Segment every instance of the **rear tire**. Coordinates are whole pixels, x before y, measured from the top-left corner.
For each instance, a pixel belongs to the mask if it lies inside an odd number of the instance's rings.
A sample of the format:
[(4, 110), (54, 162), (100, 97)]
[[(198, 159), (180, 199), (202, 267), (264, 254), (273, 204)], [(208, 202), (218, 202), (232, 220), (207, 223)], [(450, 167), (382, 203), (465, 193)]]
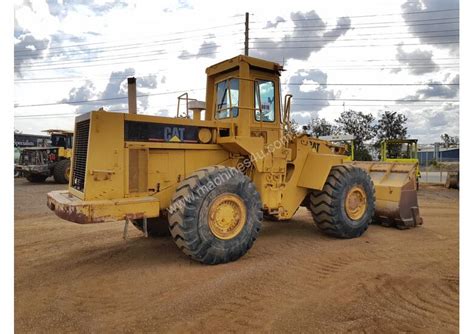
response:
[(26, 178), (29, 182), (34, 183), (42, 183), (46, 181), (47, 176), (42, 175), (30, 174), (26, 176)]
[(236, 260), (245, 254), (252, 246), (261, 228), (263, 215), (260, 196), (253, 182), (241, 172), (234, 168), (219, 166), (213, 166), (198, 170), (190, 175), (178, 186), (170, 207), (169, 221), (171, 233), (176, 244), (185, 254), (197, 261), (207, 264), (215, 264), (224, 263)]
[(63, 159), (56, 163), (54, 167), (53, 174), (54, 179), (56, 183), (65, 184), (69, 183), (70, 165), (70, 160), (68, 159)]
[(361, 236), (367, 229), (372, 220), (375, 209), (375, 189), (372, 181), (369, 175), (362, 169), (348, 165), (339, 165), (332, 168), (324, 186), (322, 191), (312, 191), (310, 195), (310, 208), (314, 221), (318, 228), (326, 234), (340, 238), (352, 238)]
[[(170, 236), (169, 226), (167, 218), (163, 217), (158, 217), (154, 218), (147, 218), (147, 227), (148, 235), (152, 237), (161, 237)], [(136, 219), (131, 222), (136, 228), (142, 232), (144, 232), (144, 223), (143, 219)]]

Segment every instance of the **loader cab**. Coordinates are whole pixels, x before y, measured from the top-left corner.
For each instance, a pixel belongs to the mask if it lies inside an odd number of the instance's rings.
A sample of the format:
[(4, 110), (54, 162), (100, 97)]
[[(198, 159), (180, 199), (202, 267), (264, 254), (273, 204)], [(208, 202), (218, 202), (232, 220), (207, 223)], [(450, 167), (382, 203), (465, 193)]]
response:
[(51, 145), (51, 146), (56, 147), (61, 147), (65, 149), (72, 149), (73, 132), (65, 130), (61, 130), (49, 129), (51, 130), (47, 130), (43, 131), (46, 132), (50, 135)]
[(66, 149), (71, 149), (72, 147), (72, 134), (52, 134), (51, 137), (51, 142), (52, 146), (58, 147), (62, 147)]
[(280, 73), (283, 69), (279, 64), (241, 55), (230, 59), (207, 68), (206, 72), (208, 76), (207, 82), (206, 111), (206, 119), (212, 120), (226, 124), (230, 124), (229, 128), (219, 132), (219, 137), (262, 137), (265, 143), (276, 140), (281, 136), (282, 126), (280, 114), (281, 107), (280, 102)]
[(408, 160), (406, 161), (417, 160), (418, 149), (417, 146), (417, 139), (405, 139), (401, 140), (386, 140), (381, 143), (381, 161), (400, 160)]

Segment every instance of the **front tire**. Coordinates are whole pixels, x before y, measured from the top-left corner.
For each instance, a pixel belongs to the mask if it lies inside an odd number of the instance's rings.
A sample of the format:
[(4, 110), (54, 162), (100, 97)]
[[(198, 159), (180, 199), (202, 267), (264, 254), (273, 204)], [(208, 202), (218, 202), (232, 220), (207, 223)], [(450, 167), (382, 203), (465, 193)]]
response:
[(65, 184), (69, 183), (70, 167), (70, 160), (68, 159), (63, 159), (56, 163), (54, 167), (53, 174), (54, 179), (56, 183)]
[(352, 238), (361, 236), (367, 229), (372, 220), (375, 209), (375, 189), (372, 181), (369, 175), (363, 169), (348, 165), (339, 165), (332, 168), (324, 186), (322, 191), (313, 191), (310, 195), (310, 208), (314, 221), (318, 228), (326, 234), (340, 238)]
[(224, 263), (236, 260), (245, 254), (252, 246), (261, 228), (263, 215), (261, 199), (253, 182), (246, 176), (234, 168), (219, 166), (213, 166), (198, 170), (186, 178), (178, 187), (171, 203), (169, 216), (170, 230), (176, 245), (187, 255), (197, 261), (207, 264), (215, 264)]

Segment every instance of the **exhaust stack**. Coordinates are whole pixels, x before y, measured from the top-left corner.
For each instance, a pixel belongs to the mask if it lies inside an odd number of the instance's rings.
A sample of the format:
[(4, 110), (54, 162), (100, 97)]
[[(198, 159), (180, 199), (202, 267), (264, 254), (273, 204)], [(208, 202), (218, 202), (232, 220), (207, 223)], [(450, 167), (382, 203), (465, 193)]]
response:
[(129, 114), (137, 114), (137, 103), (136, 82), (136, 78), (134, 77), (129, 77), (128, 79), (127, 77), (128, 87), (128, 106)]

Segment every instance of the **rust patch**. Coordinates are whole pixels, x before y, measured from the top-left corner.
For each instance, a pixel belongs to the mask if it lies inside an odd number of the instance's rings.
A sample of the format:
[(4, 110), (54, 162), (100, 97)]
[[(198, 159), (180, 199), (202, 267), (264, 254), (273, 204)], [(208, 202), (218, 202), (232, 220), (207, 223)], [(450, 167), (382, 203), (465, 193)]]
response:
[[(94, 216), (94, 208), (89, 205), (78, 206), (74, 205), (66, 204), (61, 203), (54, 199), (48, 196), (47, 201), (47, 206), (60, 218), (72, 222), (79, 224), (93, 224), (106, 222), (117, 221), (125, 219), (135, 220), (136, 219), (141, 219), (145, 217), (145, 212), (131, 213), (125, 213), (122, 217), (102, 216)], [(85, 214), (84, 212), (89, 212), (89, 214)]]
[(125, 213), (124, 218), (131, 220), (139, 219), (143, 219), (145, 216), (144, 212), (139, 212), (141, 213), (135, 213), (131, 214), (133, 213), (126, 214)]

